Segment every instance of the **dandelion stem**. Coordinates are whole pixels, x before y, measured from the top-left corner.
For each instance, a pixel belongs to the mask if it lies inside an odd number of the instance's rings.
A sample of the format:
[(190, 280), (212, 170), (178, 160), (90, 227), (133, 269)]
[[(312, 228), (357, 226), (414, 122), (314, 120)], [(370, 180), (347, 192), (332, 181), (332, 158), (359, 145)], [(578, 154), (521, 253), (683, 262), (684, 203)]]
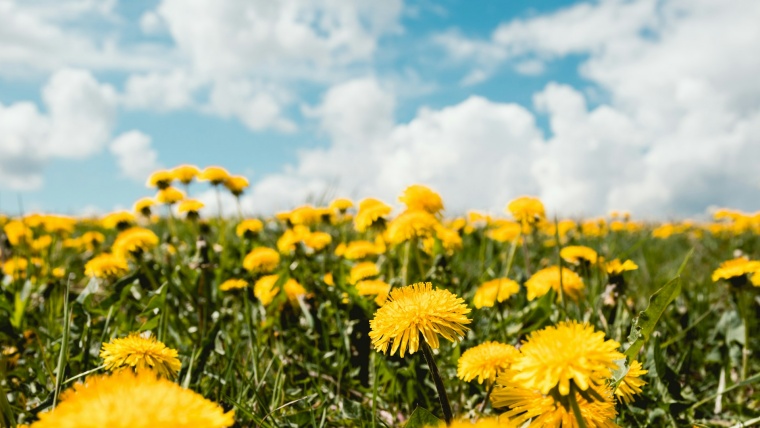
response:
[(420, 343), (426, 361), (428, 365), (436, 387), (444, 418), (447, 425), (451, 423), (453, 419), (453, 415), (449, 401), (446, 393), (445, 386), (443, 382), (434, 359), (432, 351), (430, 347), (421, 334), (420, 336)]
[(484, 400), (480, 407), (480, 412), (483, 413), (486, 407), (490, 397), (495, 385), (495, 381), (490, 381), (489, 384)]
[(584, 419), (577, 400), (574, 386), (570, 390), (570, 394), (568, 395), (569, 403), (572, 409), (574, 415), (578, 424), (578, 428), (587, 428), (587, 426)]

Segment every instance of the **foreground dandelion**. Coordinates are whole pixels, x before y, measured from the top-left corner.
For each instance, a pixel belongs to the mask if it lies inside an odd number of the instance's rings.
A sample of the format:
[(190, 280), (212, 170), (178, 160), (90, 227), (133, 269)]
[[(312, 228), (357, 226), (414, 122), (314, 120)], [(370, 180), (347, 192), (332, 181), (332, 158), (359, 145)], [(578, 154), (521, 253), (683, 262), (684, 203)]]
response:
[(450, 423), (453, 417), (444, 386), (433, 357), (432, 350), (439, 347), (439, 335), (452, 342), (461, 340), (470, 321), (466, 316), (470, 311), (463, 300), (447, 290), (433, 288), (430, 282), (415, 284), (393, 290), (382, 307), (378, 309), (370, 323), (370, 338), (376, 351), (386, 353), (390, 346), (392, 356), (397, 350), (403, 359), (407, 349), (411, 355), (421, 347), (436, 385), (446, 423)]
[(103, 345), (100, 355), (104, 360), (105, 369), (112, 371), (123, 368), (131, 368), (136, 372), (150, 371), (167, 378), (175, 378), (182, 365), (177, 357), (178, 352), (152, 337), (143, 337), (138, 333), (131, 333), (128, 337), (114, 339), (110, 342)]
[(234, 411), (225, 412), (219, 405), (190, 390), (184, 388), (168, 380), (156, 377), (154, 373), (146, 372), (136, 374), (129, 371), (121, 371), (113, 374), (92, 377), (64, 392), (60, 403), (53, 411), (39, 414), (39, 420), (31, 425), (31, 428), (147, 428), (159, 427), (166, 428), (224, 428), (232, 426), (234, 422)]
[(723, 279), (727, 280), (733, 284), (738, 285), (746, 282), (746, 278), (748, 274), (752, 274), (756, 272), (760, 272), (760, 261), (751, 260), (746, 257), (740, 257), (723, 262), (712, 274), (713, 283)]
[(642, 365), (639, 361), (633, 360), (630, 365), (626, 374), (620, 381), (614, 393), (617, 398), (622, 400), (627, 404), (633, 402), (633, 395), (641, 393), (642, 391), (641, 387), (647, 383), (639, 377), (649, 372), (642, 369)]

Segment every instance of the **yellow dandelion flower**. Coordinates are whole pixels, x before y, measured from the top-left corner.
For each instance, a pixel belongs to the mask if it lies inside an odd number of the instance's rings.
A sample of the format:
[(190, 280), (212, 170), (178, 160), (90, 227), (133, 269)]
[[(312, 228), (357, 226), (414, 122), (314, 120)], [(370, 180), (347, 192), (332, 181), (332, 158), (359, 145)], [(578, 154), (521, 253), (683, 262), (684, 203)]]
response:
[(379, 269), (375, 263), (371, 262), (362, 262), (352, 267), (349, 276), (349, 284), (355, 284), (359, 281), (370, 277), (378, 275), (380, 273)]
[(359, 232), (364, 232), (374, 224), (382, 219), (389, 214), (392, 210), (390, 206), (379, 200), (372, 198), (366, 198), (360, 202), (358, 212), (354, 220), (354, 227)]
[(257, 280), (254, 286), (254, 296), (265, 306), (269, 305), (278, 293), (280, 288), (275, 286), (278, 281), (279, 277), (278, 275), (266, 275)]
[(44, 235), (36, 239), (31, 242), (31, 248), (36, 251), (42, 251), (48, 248), (52, 243), (52, 236), (48, 235)]
[(427, 426), (430, 428), (517, 428), (517, 426), (511, 423), (507, 418), (495, 417), (483, 417), (485, 418), (480, 418), (474, 421), (467, 419), (461, 419), (452, 421), (449, 425), (442, 421), (437, 426), (431, 425)]
[(507, 370), (520, 355), (520, 353), (514, 346), (493, 341), (488, 341), (465, 351), (458, 360), (457, 377), (468, 383), (477, 377), (479, 385), (486, 381), (495, 381), (498, 374), (503, 371)]
[(66, 273), (66, 272), (65, 268), (61, 267), (57, 267), (53, 269), (51, 273), (54, 278), (56, 278), (60, 279), (64, 277)]
[[(509, 377), (501, 374), (497, 380), (499, 387), (495, 388), (491, 396), (492, 406), (497, 407), (510, 407), (508, 411), (501, 414), (501, 418), (507, 418), (518, 428), (529, 422), (530, 426), (545, 427), (579, 428), (576, 418), (571, 409), (558, 402), (551, 396), (543, 395), (538, 391), (519, 387), (504, 379)], [(615, 422), (616, 412), (611, 390), (603, 386), (592, 386), (597, 394), (606, 399), (602, 401), (588, 401), (576, 392), (575, 397), (585, 423), (588, 427), (599, 428), (618, 428)]]
[(304, 205), (296, 208), (292, 210), (289, 214), (288, 219), (292, 225), (308, 225), (316, 223), (320, 220), (321, 212), (317, 209), (310, 205)]
[(229, 172), (225, 169), (221, 167), (215, 166), (209, 166), (204, 169), (197, 177), (198, 181), (207, 181), (216, 186), (225, 182), (230, 176)]
[(387, 231), (387, 238), (390, 243), (397, 244), (407, 241), (413, 238), (424, 238), (432, 235), (439, 224), (438, 220), (431, 214), (425, 211), (418, 210), (414, 211), (407, 211), (403, 213), (390, 222)]
[(197, 218), (200, 210), (206, 206), (203, 202), (193, 199), (183, 199), (179, 204), (177, 208), (179, 213), (185, 213), (188, 218)]
[(621, 275), (623, 272), (628, 271), (637, 270), (638, 267), (633, 261), (629, 260), (622, 262), (618, 259), (615, 259), (605, 263), (605, 269), (609, 275), (614, 276)]
[(134, 227), (123, 231), (118, 234), (112, 246), (113, 253), (125, 256), (138, 253), (148, 251), (156, 247), (159, 242), (159, 238), (154, 232), (149, 229), (138, 227)]
[(277, 245), (278, 250), (282, 253), (289, 253), (295, 250), (296, 244), (305, 240), (311, 233), (308, 227), (301, 225), (295, 225), (292, 229), (288, 229), (278, 238)]
[(553, 326), (531, 333), (520, 349), (522, 357), (511, 366), (515, 373), (511, 377), (514, 382), (524, 388), (537, 390), (546, 395), (556, 386), (561, 395), (569, 395), (571, 381), (581, 390), (586, 390), (592, 385), (600, 385), (612, 376), (612, 369), (617, 367), (615, 361), (626, 357), (618, 351), (619, 343), (613, 340), (605, 340), (603, 332), (595, 332), (591, 325), (574, 322), (560, 322), (557, 326)]
[(365, 296), (368, 295), (375, 295), (375, 303), (379, 306), (383, 306), (385, 303), (391, 289), (391, 285), (381, 280), (363, 280), (358, 282), (355, 286), (359, 295)]
[(17, 246), (28, 241), (32, 239), (32, 230), (28, 227), (22, 222), (17, 220), (12, 220), (4, 225), (3, 229), (8, 240), (12, 246)]
[(254, 273), (269, 273), (276, 269), (280, 261), (280, 255), (276, 250), (266, 247), (259, 247), (254, 249), (246, 255), (243, 261), (243, 267), (247, 270)]
[(105, 240), (105, 235), (100, 232), (94, 231), (88, 231), (81, 235), (78, 239), (80, 242), (87, 250), (92, 251), (100, 246)]
[(520, 236), (521, 232), (521, 228), (520, 224), (511, 221), (501, 223), (497, 228), (491, 229), (486, 232), (487, 237), (498, 242), (512, 242)]
[(245, 288), (248, 286), (248, 282), (243, 279), (236, 279), (232, 278), (234, 279), (229, 279), (223, 282), (218, 288), (222, 291), (226, 291)]
[(3, 263), (2, 268), (3, 273), (8, 276), (14, 279), (26, 278), (29, 267), (29, 261), (24, 258), (14, 257)]
[(583, 291), (584, 286), (582, 278), (574, 272), (566, 268), (562, 268), (560, 278), (560, 268), (557, 266), (552, 266), (538, 271), (531, 276), (525, 284), (527, 291), (528, 300), (533, 300), (546, 294), (550, 289), (554, 289), (558, 294), (561, 287), (565, 296), (577, 301)]
[(140, 199), (136, 201), (132, 209), (137, 213), (145, 217), (149, 217), (151, 214), (151, 207), (155, 205), (156, 201), (153, 198), (147, 197)]
[(59, 215), (47, 215), (43, 217), (42, 227), (46, 232), (51, 233), (63, 234), (72, 232), (77, 222), (75, 218)]
[(119, 211), (107, 215), (101, 219), (101, 223), (104, 228), (109, 229), (124, 229), (130, 226), (135, 222), (135, 218), (133, 214), (129, 212), (125, 211)]
[(200, 174), (199, 168), (193, 165), (181, 165), (174, 168), (171, 172), (174, 179), (186, 185), (187, 185)]
[(100, 278), (109, 278), (121, 276), (127, 273), (129, 269), (126, 259), (120, 255), (105, 253), (94, 257), (85, 264), (85, 275)]
[(185, 197), (184, 193), (178, 189), (172, 186), (159, 190), (156, 196), (156, 200), (160, 203), (170, 205), (174, 204), (184, 199)]
[(596, 251), (586, 246), (566, 246), (560, 250), (560, 255), (566, 262), (577, 265), (583, 263), (596, 264), (598, 255)]
[(462, 237), (460, 235), (456, 230), (447, 228), (441, 225), (437, 225), (435, 228), (435, 232), (436, 238), (440, 241), (443, 248), (449, 254), (453, 254), (453, 252), (461, 249), (463, 245)]
[(390, 345), (392, 356), (398, 349), (402, 358), (407, 351), (412, 354), (419, 349), (420, 334), (433, 350), (439, 347), (438, 334), (452, 342), (458, 341), (464, 334), (470, 321), (466, 316), (470, 311), (463, 300), (446, 289), (433, 289), (432, 284), (427, 282), (394, 289), (390, 294), (385, 304), (378, 309), (370, 323), (371, 330), (369, 334), (375, 350), (386, 353)]
[(332, 238), (330, 234), (325, 232), (313, 232), (304, 237), (303, 241), (306, 246), (311, 249), (315, 251), (319, 251), (323, 249), (327, 246), (332, 242)]
[(526, 196), (524, 196), (513, 200), (508, 204), (507, 209), (518, 222), (531, 224), (539, 222), (541, 220), (545, 219), (545, 210), (542, 202), (538, 198)]
[(740, 257), (726, 261), (720, 264), (719, 268), (712, 273), (712, 279), (714, 283), (721, 279), (729, 280), (732, 278), (742, 277), (748, 274), (751, 274), (756, 272), (760, 272), (760, 261), (754, 261), (744, 257)]
[(239, 176), (232, 176), (226, 179), (223, 183), (226, 188), (236, 197), (241, 195), (244, 191), (250, 185), (249, 181), (246, 177), (238, 175)]
[(760, 287), (760, 271), (758, 271), (751, 276), (750, 280), (753, 285), (753, 286)]
[(508, 278), (496, 278), (480, 285), (475, 294), (473, 302), (474, 306), (479, 309), (483, 307), (493, 307), (496, 301), (502, 302), (515, 294), (519, 292), (520, 287), (518, 283)]
[(295, 302), (298, 298), (298, 297), (306, 294), (305, 288), (299, 283), (295, 279), (289, 278), (285, 283), (283, 287), (284, 291), (285, 291), (286, 295), (291, 302)]
[(331, 287), (336, 285), (335, 284), (333, 275), (330, 271), (323, 276), (323, 279), (324, 283)]
[(103, 359), (105, 368), (111, 371), (123, 368), (131, 368), (136, 372), (151, 371), (162, 377), (175, 378), (181, 367), (180, 361), (177, 357), (178, 352), (152, 337), (144, 337), (137, 333), (132, 333), (124, 338), (113, 338), (110, 343), (103, 344), (100, 355)]
[(354, 206), (353, 202), (349, 199), (345, 198), (337, 198), (332, 201), (329, 205), (330, 210), (335, 210), (340, 212), (344, 212), (353, 207)]
[(250, 238), (254, 237), (256, 233), (258, 233), (263, 230), (263, 222), (258, 219), (245, 219), (238, 224), (236, 228), (236, 235), (241, 238), (245, 236), (246, 237)]
[(146, 187), (151, 188), (156, 188), (160, 190), (168, 188), (175, 179), (171, 171), (164, 170), (160, 170), (151, 174), (148, 179), (146, 183)]
[(619, 399), (621, 399), (627, 403), (632, 403), (634, 394), (640, 394), (642, 391), (641, 387), (647, 383), (639, 376), (649, 373), (647, 370), (643, 370), (640, 362), (634, 359), (631, 363), (625, 376), (621, 379), (614, 392), (615, 396)]
[(136, 374), (129, 371), (121, 371), (113, 374), (89, 377), (84, 383), (78, 383), (61, 395), (61, 401), (53, 411), (39, 414), (39, 420), (31, 425), (31, 428), (147, 428), (159, 427), (166, 428), (225, 428), (234, 425), (234, 411), (225, 412), (219, 405), (190, 390), (182, 387), (166, 379), (158, 378), (152, 373), (142, 373)]
[(406, 188), (403, 193), (399, 198), (399, 201), (405, 204), (410, 211), (418, 210), (425, 211), (431, 214), (436, 214), (444, 209), (443, 203), (440, 195), (427, 187), (422, 185), (415, 184)]
[(365, 258), (369, 256), (373, 256), (383, 254), (386, 249), (381, 240), (379, 245), (370, 241), (362, 240), (358, 240), (356, 241), (352, 241), (343, 247), (342, 254), (339, 254), (338, 248), (336, 248), (336, 255), (342, 256), (349, 260), (356, 260)]

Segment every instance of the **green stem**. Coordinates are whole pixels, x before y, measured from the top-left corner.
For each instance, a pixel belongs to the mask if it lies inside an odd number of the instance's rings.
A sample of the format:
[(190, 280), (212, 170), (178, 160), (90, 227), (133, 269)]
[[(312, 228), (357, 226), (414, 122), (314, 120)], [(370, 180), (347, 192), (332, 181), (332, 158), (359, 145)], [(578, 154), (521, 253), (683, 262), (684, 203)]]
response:
[(495, 386), (495, 381), (489, 381), (490, 385), (489, 385), (483, 402), (480, 407), (480, 413), (483, 413), (486, 407), (489, 400), (491, 394)]
[(420, 341), (422, 350), (426, 361), (428, 365), (436, 387), (444, 418), (447, 425), (451, 423), (453, 419), (453, 415), (449, 401), (446, 392), (444, 384), (434, 359), (432, 351), (430, 347), (421, 334), (420, 336)]
[(587, 428), (586, 424), (579, 406), (576, 396), (575, 388), (571, 387), (569, 396), (568, 397), (570, 406), (571, 406), (574, 415), (578, 424), (578, 428)]

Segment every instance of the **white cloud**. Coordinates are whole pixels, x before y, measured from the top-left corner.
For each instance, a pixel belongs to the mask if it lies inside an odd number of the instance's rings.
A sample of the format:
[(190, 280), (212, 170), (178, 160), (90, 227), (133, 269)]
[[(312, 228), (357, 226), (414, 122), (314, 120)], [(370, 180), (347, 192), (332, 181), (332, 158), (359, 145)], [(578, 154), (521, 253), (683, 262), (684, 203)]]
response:
[(218, 81), (213, 85), (206, 110), (210, 113), (219, 115), (223, 117), (236, 117), (250, 129), (258, 131), (270, 128), (283, 132), (293, 132), (296, 128), (295, 123), (283, 117), (283, 106), (288, 102), (289, 96), (281, 90), (261, 84), (257, 84), (247, 79), (230, 80)]
[(158, 162), (158, 153), (153, 149), (151, 144), (152, 140), (150, 136), (136, 130), (133, 130), (117, 136), (111, 144), (109, 148), (112, 154), (116, 157), (119, 168), (122, 174), (127, 177), (141, 183), (145, 181), (152, 172), (162, 167)]
[(53, 75), (43, 89), (42, 99), (47, 111), (43, 114), (33, 103), (19, 102), (6, 106), (0, 105), (0, 180), (4, 187), (15, 189), (33, 189), (41, 186), (43, 169), (50, 158), (82, 159), (100, 151), (110, 137), (112, 127), (115, 102), (114, 90), (110, 86), (98, 83), (89, 72), (72, 69), (63, 69)]
[(126, 81), (122, 100), (123, 104), (129, 108), (165, 111), (187, 108), (195, 105), (194, 94), (204, 84), (201, 80), (183, 70), (175, 70), (167, 73), (155, 72), (130, 75)]

